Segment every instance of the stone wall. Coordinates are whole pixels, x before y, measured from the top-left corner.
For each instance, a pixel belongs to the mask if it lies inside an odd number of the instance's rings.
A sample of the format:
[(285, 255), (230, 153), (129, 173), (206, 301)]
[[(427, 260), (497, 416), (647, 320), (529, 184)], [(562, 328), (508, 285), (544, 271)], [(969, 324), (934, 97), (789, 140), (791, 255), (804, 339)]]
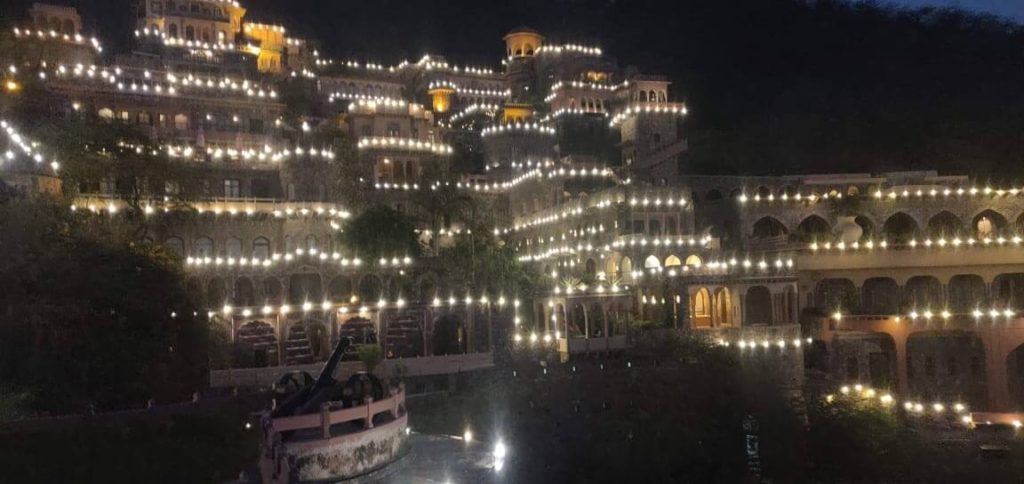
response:
[(407, 415), (372, 430), (333, 439), (326, 445), (295, 451), (288, 449), (293, 481), (306, 482), (352, 478), (383, 467), (401, 457), (406, 450), (407, 440), (405, 429), (407, 425)]

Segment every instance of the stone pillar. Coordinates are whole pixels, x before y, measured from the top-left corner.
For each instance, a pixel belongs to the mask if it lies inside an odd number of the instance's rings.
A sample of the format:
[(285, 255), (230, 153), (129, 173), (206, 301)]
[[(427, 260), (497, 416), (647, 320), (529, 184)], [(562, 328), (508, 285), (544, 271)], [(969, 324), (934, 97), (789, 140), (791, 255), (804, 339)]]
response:
[(323, 439), (328, 439), (331, 437), (331, 433), (330, 410), (330, 406), (329, 402), (325, 402), (321, 404), (320, 411), (321, 424), (322, 436)]
[(909, 396), (909, 385), (908, 368), (909, 364), (907, 352), (907, 345), (908, 335), (906, 331), (889, 333), (894, 342), (896, 367), (896, 391), (898, 395)]
[(373, 420), (373, 415), (372, 408), (373, 398), (368, 396), (364, 400), (364, 404), (367, 414), (365, 421), (365, 429), (371, 429), (374, 427)]

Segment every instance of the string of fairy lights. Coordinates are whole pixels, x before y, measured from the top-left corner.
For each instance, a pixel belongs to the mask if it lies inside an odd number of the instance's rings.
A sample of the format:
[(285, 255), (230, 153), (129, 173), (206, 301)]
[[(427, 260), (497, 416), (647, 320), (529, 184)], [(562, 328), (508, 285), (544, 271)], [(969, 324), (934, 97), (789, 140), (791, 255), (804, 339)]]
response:
[[(189, 257), (185, 259), (186, 267), (195, 268), (205, 268), (209, 267), (218, 268), (224, 267), (251, 268), (255, 269), (279, 266), (284, 263), (298, 262), (303, 263), (313, 262), (328, 263), (344, 268), (358, 269), (364, 267), (364, 262), (358, 257), (345, 257), (337, 252), (330, 253), (313, 248), (307, 249), (299, 248), (287, 253), (274, 253), (267, 257), (255, 257), (250, 258), (240, 257)], [(382, 269), (391, 268), (395, 269), (412, 267), (413, 261), (409, 256), (404, 257), (380, 258), (375, 265), (369, 266)]]
[(7, 146), (0, 159), (0, 169), (20, 159), (30, 160), (32, 165), (49, 168), (55, 175), (60, 168), (60, 163), (55, 159), (43, 153), (45, 148), (38, 142), (30, 139), (22, 134), (13, 124), (6, 120), (0, 120), (0, 133), (3, 133)]
[(777, 194), (766, 190), (760, 190), (752, 195), (742, 192), (736, 195), (736, 200), (743, 204), (751, 202), (760, 203), (783, 202), (802, 202), (811, 204), (829, 200), (840, 200), (846, 198), (853, 198), (866, 201), (875, 200), (934, 200), (954, 198), (979, 197), (995, 197), (1017, 196), (1024, 193), (1024, 188), (1013, 187), (1007, 188), (994, 188), (990, 186), (981, 187), (973, 186), (968, 188), (944, 186), (931, 186), (927, 187), (893, 187), (884, 189), (878, 188), (869, 193), (844, 194), (835, 189), (823, 193), (813, 192), (807, 193), (784, 191)]
[(427, 190), (436, 191), (445, 187), (453, 187), (457, 189), (478, 192), (502, 192), (510, 190), (526, 182), (534, 180), (575, 179), (589, 178), (593, 179), (614, 178), (614, 172), (608, 168), (592, 166), (593, 167), (576, 167), (545, 170), (540, 168), (530, 170), (508, 180), (489, 182), (475, 182), (470, 180), (451, 182), (435, 181), (426, 186), (415, 183), (404, 182), (400, 183), (384, 182), (377, 182), (373, 184), (374, 188), (380, 190), (395, 190), (408, 191)]
[[(180, 74), (169, 71), (164, 72), (152, 71), (148, 69), (124, 68), (117, 66), (104, 67), (79, 63), (72, 66), (61, 64), (51, 65), (42, 62), (37, 69), (37, 76), (41, 81), (64, 80), (89, 81), (113, 90), (143, 95), (166, 96), (177, 96), (181, 89), (196, 95), (213, 95), (217, 96), (232, 95), (253, 99), (262, 99), (275, 100), (278, 96), (277, 91), (251, 80), (233, 78), (229, 76), (205, 76), (192, 73)], [(9, 72), (16, 73), (20, 70), (8, 68)]]
[(96, 37), (86, 37), (77, 33), (71, 34), (58, 32), (54, 30), (45, 31), (41, 29), (21, 28), (15, 27), (12, 29), (16, 39), (27, 40), (60, 41), (76, 45), (90, 46), (96, 53), (103, 53), (103, 48)]

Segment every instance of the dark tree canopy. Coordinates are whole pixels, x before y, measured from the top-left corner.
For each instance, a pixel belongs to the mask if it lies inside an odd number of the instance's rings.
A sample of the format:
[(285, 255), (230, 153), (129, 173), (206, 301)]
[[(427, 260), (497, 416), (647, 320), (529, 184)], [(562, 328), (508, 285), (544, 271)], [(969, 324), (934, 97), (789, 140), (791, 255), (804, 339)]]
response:
[(341, 240), (354, 254), (370, 263), (374, 263), (380, 258), (390, 259), (396, 257), (416, 256), (420, 254), (421, 248), (413, 220), (408, 216), (385, 205), (373, 205), (353, 218), (345, 225)]
[(151, 246), (125, 245), (109, 235), (95, 234), (99, 229), (82, 230), (83, 214), (76, 215), (49, 203), (14, 199), (0, 205), (0, 307), (4, 308), (0, 315), (0, 382), (30, 391), (34, 409), (57, 413), (81, 411), (93, 406), (101, 410), (143, 405), (151, 397), (163, 402), (184, 400), (204, 385), (207, 362), (207, 333), (204, 315), (198, 317), (170, 256)]

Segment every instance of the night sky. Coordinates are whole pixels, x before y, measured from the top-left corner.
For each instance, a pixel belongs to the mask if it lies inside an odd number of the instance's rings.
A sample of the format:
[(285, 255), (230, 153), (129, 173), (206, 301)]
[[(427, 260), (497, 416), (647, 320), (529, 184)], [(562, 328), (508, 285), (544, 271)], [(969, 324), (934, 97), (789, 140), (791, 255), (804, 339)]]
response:
[(1024, 24), (1024, 0), (891, 0), (887, 3), (912, 7), (941, 6), (956, 6), (968, 10), (979, 12), (989, 13), (1013, 19)]

